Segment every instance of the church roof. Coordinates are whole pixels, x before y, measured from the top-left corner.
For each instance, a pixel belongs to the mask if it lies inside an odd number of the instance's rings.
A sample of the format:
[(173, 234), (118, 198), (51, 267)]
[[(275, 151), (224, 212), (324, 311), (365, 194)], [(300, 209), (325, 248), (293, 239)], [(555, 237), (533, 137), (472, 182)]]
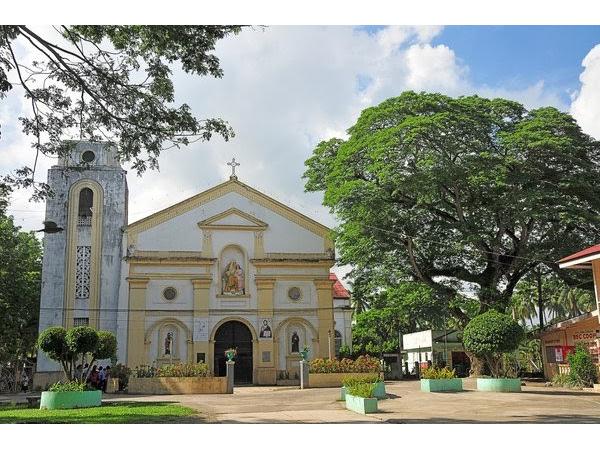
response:
[(224, 182), (209, 189), (128, 225), (127, 231), (131, 233), (138, 233), (154, 227), (175, 217), (185, 213), (203, 204), (223, 196), (231, 192), (235, 192), (275, 212), (280, 215), (289, 219), (306, 229), (318, 235), (329, 239), (331, 234), (331, 230), (325, 226), (267, 195), (241, 182), (235, 177), (231, 177), (228, 181)]
[(345, 299), (349, 299), (350, 298), (350, 294), (348, 291), (342, 284), (335, 273), (330, 273), (329, 275), (329, 279), (336, 282), (333, 285), (333, 298)]

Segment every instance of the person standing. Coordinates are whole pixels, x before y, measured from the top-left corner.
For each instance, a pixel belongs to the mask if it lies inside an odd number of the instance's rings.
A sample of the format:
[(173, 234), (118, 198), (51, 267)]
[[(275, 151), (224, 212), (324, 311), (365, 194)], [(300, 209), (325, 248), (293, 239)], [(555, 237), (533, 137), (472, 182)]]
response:
[(103, 387), (105, 379), (105, 371), (103, 367), (101, 366), (100, 365), (98, 372), (98, 380), (97, 387), (99, 390), (103, 390)]
[(106, 393), (107, 385), (109, 381), (110, 377), (110, 370), (111, 370), (110, 366), (106, 366), (105, 370), (104, 379), (102, 390), (105, 394)]
[(24, 369), (21, 375), (21, 388), (22, 392), (27, 392), (29, 384), (29, 377), (25, 370)]

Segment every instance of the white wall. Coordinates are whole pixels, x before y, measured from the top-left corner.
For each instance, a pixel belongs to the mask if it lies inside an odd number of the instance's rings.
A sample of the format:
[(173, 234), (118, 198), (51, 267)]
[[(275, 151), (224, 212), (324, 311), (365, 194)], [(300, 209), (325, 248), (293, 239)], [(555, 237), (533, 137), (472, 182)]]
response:
[[(140, 233), (138, 237), (137, 250), (171, 251), (202, 251), (202, 232), (196, 224), (231, 208), (237, 208), (268, 224), (263, 237), (265, 252), (290, 253), (321, 253), (325, 251), (323, 238), (270, 210), (255, 203), (235, 192), (231, 192), (225, 195)], [(249, 244), (253, 244), (253, 232), (248, 232), (220, 231), (213, 233), (213, 249), (216, 256), (219, 249), (225, 242), (243, 239)], [(237, 219), (236, 223), (244, 223), (245, 219)], [(249, 249), (253, 252), (253, 245), (248, 245)], [(230, 233), (238, 233), (232, 237)]]

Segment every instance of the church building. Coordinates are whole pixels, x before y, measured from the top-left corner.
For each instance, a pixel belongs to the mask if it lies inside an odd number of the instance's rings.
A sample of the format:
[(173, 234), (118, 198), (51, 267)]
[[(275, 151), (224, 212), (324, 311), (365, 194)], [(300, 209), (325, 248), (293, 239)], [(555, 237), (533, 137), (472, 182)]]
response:
[[(235, 378), (237, 383), (273, 384), (284, 374), (293, 379), (298, 370), (301, 350), (308, 348), (310, 357), (334, 357), (341, 345), (351, 346), (351, 310), (349, 295), (330, 270), (335, 263), (335, 252), (330, 229), (240, 181), (235, 173), (235, 159), (229, 164), (233, 172), (227, 181), (128, 225), (128, 195), (126, 173), (118, 163), (116, 146), (105, 143), (77, 142), (74, 151), (49, 170), (48, 182), (55, 195), (47, 200), (45, 220), (54, 222), (65, 231), (45, 235), (40, 316), (40, 331), (55, 325), (67, 327), (86, 325), (115, 333), (118, 341), (118, 361), (130, 367), (204, 361), (218, 377), (225, 374), (225, 349), (236, 348)], [(56, 380), (59, 375), (59, 366), (39, 351), (36, 385)]]

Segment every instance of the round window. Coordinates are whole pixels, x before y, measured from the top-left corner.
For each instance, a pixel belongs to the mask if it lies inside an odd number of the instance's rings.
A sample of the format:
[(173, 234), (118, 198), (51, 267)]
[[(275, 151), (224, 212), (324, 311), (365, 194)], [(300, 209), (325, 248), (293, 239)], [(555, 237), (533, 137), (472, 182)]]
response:
[(163, 290), (163, 296), (166, 300), (171, 301), (175, 299), (177, 295), (177, 290), (173, 287), (168, 287)]
[(295, 301), (300, 300), (300, 299), (302, 295), (300, 288), (296, 287), (291, 287), (288, 291), (288, 296), (291, 300)]
[(86, 163), (90, 163), (94, 161), (95, 159), (95, 155), (93, 151), (88, 150), (83, 152), (81, 157), (82, 161)]

